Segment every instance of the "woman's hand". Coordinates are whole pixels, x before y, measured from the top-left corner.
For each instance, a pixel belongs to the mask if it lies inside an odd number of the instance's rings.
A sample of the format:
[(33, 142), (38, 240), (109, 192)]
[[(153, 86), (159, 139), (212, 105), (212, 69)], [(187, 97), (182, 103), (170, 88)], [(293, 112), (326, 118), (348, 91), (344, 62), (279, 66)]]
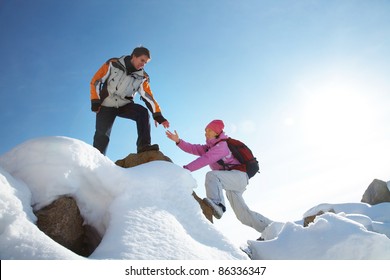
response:
[(180, 139), (178, 134), (176, 130), (173, 132), (175, 133), (173, 133), (168, 130), (166, 132), (167, 137), (173, 141), (177, 144), (180, 142)]

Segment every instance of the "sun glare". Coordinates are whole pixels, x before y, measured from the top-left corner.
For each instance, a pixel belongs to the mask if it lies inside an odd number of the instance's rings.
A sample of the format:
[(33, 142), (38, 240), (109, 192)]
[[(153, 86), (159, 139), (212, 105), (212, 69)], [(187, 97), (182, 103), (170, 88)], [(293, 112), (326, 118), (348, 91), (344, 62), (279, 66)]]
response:
[(304, 103), (302, 121), (305, 139), (310, 146), (321, 149), (325, 153), (345, 153), (352, 152), (366, 141), (367, 138), (371, 136), (375, 128), (373, 118), (375, 111), (369, 96), (358, 83), (339, 79), (328, 84), (318, 85), (307, 94)]

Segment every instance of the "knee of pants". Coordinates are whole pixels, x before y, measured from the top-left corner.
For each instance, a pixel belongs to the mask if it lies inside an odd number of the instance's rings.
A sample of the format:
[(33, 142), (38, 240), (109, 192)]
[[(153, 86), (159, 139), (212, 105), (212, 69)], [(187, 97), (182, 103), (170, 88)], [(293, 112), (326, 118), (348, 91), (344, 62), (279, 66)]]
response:
[(218, 181), (219, 183), (219, 178), (212, 172), (214, 171), (210, 171), (206, 173), (205, 182), (206, 186), (209, 185), (213, 185), (217, 183)]
[(140, 126), (147, 127), (149, 124), (150, 126), (150, 121), (149, 112), (145, 107), (144, 110), (140, 111), (136, 120), (137, 124), (142, 125)]
[(94, 136), (94, 141), (109, 141), (111, 131), (102, 131), (96, 130)]
[(224, 188), (224, 187), (219, 177), (212, 171), (211, 171), (207, 173), (206, 174), (205, 183), (206, 193), (210, 194), (208, 195), (218, 196), (221, 200), (223, 199), (223, 195), (222, 191)]
[(139, 114), (141, 118), (149, 119), (149, 113), (148, 109), (142, 106), (140, 106), (139, 109)]

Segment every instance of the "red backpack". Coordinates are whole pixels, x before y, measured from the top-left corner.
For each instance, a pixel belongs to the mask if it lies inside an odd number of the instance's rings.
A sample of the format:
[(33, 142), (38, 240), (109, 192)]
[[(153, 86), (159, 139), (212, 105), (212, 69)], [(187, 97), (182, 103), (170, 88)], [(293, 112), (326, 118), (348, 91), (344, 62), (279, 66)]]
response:
[(237, 165), (227, 164), (222, 161), (222, 159), (217, 162), (223, 166), (225, 170), (230, 170), (235, 169), (243, 171), (247, 173), (249, 178), (252, 178), (256, 173), (260, 173), (259, 170), (259, 164), (256, 158), (246, 144), (245, 144), (239, 140), (235, 139), (229, 137), (229, 138), (220, 140), (222, 141), (226, 141), (230, 150), (235, 158), (241, 163)]

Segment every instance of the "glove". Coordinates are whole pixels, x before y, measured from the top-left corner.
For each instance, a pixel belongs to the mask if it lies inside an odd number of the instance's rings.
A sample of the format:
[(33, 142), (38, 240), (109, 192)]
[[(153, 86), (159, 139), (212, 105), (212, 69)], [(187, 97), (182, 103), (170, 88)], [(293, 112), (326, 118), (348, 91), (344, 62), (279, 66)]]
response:
[(94, 99), (92, 100), (91, 101), (91, 110), (94, 112), (98, 112), (100, 109), (101, 105), (101, 101), (98, 99)]
[(153, 113), (153, 119), (159, 123), (160, 124), (161, 124), (167, 121), (162, 115), (160, 112), (156, 112), (158, 113)]

